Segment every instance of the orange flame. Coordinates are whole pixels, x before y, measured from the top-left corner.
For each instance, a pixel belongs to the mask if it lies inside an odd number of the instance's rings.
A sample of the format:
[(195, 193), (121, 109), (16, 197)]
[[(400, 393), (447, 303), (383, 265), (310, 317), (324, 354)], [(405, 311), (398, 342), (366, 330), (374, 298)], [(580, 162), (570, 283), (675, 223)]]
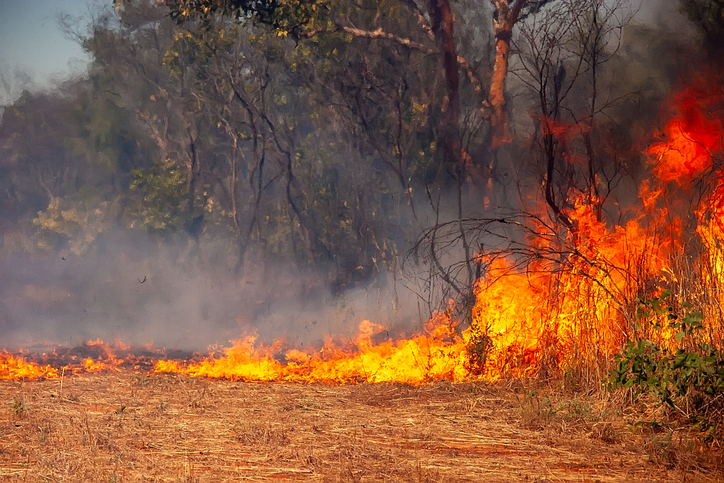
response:
[(0, 379), (4, 380), (27, 379), (33, 380), (36, 379), (53, 379), (58, 378), (58, 370), (48, 365), (40, 365), (34, 362), (27, 362), (21, 357), (17, 357), (4, 352), (0, 354)]
[(365, 320), (360, 323), (358, 337), (345, 349), (328, 340), (320, 350), (311, 353), (293, 349), (282, 352), (281, 347), (256, 346), (253, 336), (236, 342), (233, 347), (224, 351), (223, 357), (216, 359), (208, 358), (200, 362), (184, 366), (172, 361), (159, 361), (154, 368), (155, 372), (167, 372), (182, 373), (195, 377), (205, 377), (252, 381), (267, 381), (278, 380), (329, 383), (372, 382), (396, 381), (411, 384), (419, 384), (436, 380), (462, 380), (468, 376), (464, 347), (465, 341), (462, 337), (453, 336), (444, 324), (450, 321), (445, 316), (438, 314), (428, 325), (427, 334), (395, 342), (389, 340), (378, 343), (373, 342), (373, 338), (383, 330), (382, 326)]
[(712, 82), (701, 80), (682, 92), (673, 99), (676, 109), (675, 115), (667, 124), (664, 130), (665, 141), (653, 144), (647, 152), (657, 160), (653, 170), (662, 183), (702, 174), (712, 165), (712, 155), (722, 149), (722, 125), (721, 120), (711, 116), (707, 111), (709, 106), (719, 103), (724, 99), (724, 92), (720, 86), (714, 86)]

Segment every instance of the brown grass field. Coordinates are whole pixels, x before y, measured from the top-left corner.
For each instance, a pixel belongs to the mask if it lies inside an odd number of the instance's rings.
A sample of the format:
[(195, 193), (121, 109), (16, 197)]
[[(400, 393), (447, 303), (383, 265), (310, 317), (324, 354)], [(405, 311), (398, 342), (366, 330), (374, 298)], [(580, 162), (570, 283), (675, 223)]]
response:
[(215, 482), (240, 481), (389, 482), (462, 482), (513, 481), (637, 482), (724, 481), (720, 451), (702, 446), (688, 434), (642, 422), (641, 405), (623, 404), (596, 394), (587, 397), (563, 394), (551, 387), (539, 387), (535, 392), (518, 381), (491, 385), (438, 383), (417, 387), (394, 384), (326, 386), (291, 383), (253, 383), (198, 379), (169, 375), (144, 375), (117, 373), (42, 381), (0, 381), (0, 482)]

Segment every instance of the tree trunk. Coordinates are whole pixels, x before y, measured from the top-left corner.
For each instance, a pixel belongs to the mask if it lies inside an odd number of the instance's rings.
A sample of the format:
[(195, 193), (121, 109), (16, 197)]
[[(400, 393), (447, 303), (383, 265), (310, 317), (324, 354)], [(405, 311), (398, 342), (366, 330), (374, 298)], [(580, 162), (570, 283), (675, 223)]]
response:
[(520, 13), (527, 0), (515, 0), (512, 6), (510, 5), (513, 0), (490, 0), (495, 9), (493, 22), (495, 39), (495, 62), (491, 82), (489, 99), (491, 111), (491, 129), (493, 133), (493, 148), (497, 147), (509, 141), (509, 135), (505, 97), (505, 79), (508, 69), (509, 58), (513, 27), (520, 17)]

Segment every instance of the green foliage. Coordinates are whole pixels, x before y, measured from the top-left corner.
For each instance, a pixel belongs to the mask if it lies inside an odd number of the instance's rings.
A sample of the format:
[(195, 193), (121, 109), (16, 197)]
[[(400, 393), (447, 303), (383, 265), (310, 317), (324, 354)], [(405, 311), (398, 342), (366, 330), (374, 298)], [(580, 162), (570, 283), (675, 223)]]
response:
[(32, 222), (39, 230), (37, 239), (38, 247), (42, 250), (53, 250), (66, 247), (74, 254), (79, 256), (86, 252), (93, 244), (99, 235), (108, 228), (111, 208), (111, 204), (107, 202), (98, 202), (96, 198), (87, 203), (80, 201), (72, 201), (60, 198), (52, 198), (47, 209), (38, 213)]
[(638, 393), (653, 393), (661, 403), (672, 409), (680, 409), (680, 401), (685, 401), (690, 419), (710, 436), (724, 437), (720, 421), (709, 416), (709, 411), (722, 406), (721, 399), (724, 392), (724, 352), (707, 342), (705, 334), (703, 313), (689, 312), (680, 317), (667, 302), (670, 294), (667, 290), (661, 297), (642, 301), (639, 307), (638, 318), (643, 330), (648, 323), (655, 332), (670, 330), (675, 335), (670, 347), (662, 343), (655, 343), (649, 338), (628, 342), (623, 351), (615, 356), (615, 368), (611, 370), (609, 384), (611, 388), (632, 388)]
[(153, 232), (174, 231), (181, 229), (193, 216), (198, 214), (189, 212), (189, 201), (188, 174), (183, 170), (172, 160), (168, 159), (155, 163), (151, 168), (145, 169), (140, 168), (132, 170), (133, 179), (130, 185), (131, 197), (132, 201), (126, 211), (133, 219), (130, 224), (132, 228), (141, 225)]
[(282, 35), (292, 34), (294, 36), (303, 29), (313, 28), (314, 24), (323, 22), (326, 18), (329, 7), (329, 0), (216, 0), (172, 0), (165, 2), (171, 10), (171, 17), (180, 22), (196, 19), (207, 22), (216, 15), (221, 15), (235, 19), (240, 22), (251, 20), (270, 25)]

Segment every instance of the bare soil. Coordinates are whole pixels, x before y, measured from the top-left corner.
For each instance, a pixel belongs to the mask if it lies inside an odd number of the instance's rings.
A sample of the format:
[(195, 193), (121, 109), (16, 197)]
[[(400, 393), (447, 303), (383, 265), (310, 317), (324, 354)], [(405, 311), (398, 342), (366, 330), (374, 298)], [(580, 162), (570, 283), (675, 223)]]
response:
[(0, 381), (0, 481), (137, 482), (311, 481), (320, 482), (476, 482), (543, 481), (638, 482), (722, 481), (721, 452), (693, 447), (697, 444), (674, 433), (648, 431), (639, 424), (629, 424), (638, 417), (601, 399), (566, 396), (550, 391), (532, 391), (516, 383), (491, 385), (439, 383), (417, 387), (394, 384), (327, 386), (290, 383), (251, 383), (198, 379), (169, 375), (120, 374), (77, 376), (61, 380), (33, 381)]

